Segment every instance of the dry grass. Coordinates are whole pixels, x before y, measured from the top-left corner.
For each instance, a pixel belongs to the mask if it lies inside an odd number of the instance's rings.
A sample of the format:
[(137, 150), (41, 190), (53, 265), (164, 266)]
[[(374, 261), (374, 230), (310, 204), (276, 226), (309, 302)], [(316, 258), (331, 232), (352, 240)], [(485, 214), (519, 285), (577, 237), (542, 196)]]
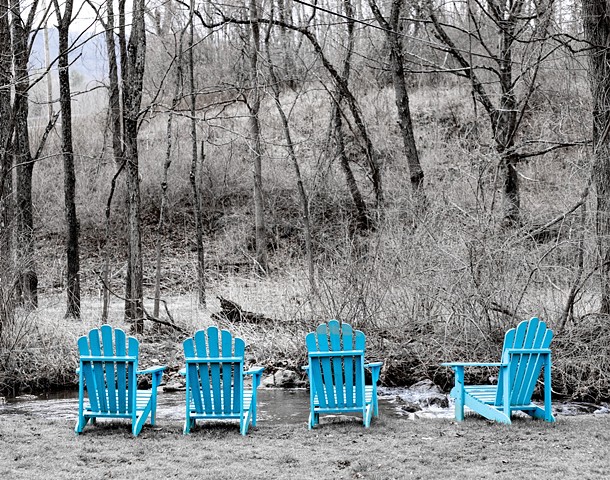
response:
[(532, 478), (541, 479), (595, 479), (607, 476), (610, 435), (610, 416), (563, 417), (555, 424), (526, 420), (517, 421), (511, 426), (494, 425), (479, 418), (469, 418), (461, 424), (446, 420), (413, 421), (380, 418), (366, 431), (356, 420), (323, 425), (309, 432), (305, 425), (260, 425), (243, 438), (234, 426), (198, 428), (190, 436), (182, 436), (180, 423), (170, 424), (160, 421), (157, 428), (146, 426), (138, 438), (133, 438), (126, 423), (100, 423), (79, 436), (74, 435), (72, 422), (45, 419), (34, 415), (5, 415), (0, 417), (0, 477), (13, 479), (72, 478), (152, 478), (267, 479), (354, 478), (377, 479), (457, 479), (461, 478), (494, 479)]

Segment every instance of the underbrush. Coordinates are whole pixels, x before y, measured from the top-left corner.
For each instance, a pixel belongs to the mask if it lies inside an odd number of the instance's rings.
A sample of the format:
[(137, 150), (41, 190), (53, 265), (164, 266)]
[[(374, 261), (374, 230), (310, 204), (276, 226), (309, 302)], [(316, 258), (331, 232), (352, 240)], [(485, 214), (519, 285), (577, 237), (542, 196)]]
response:
[[(503, 231), (473, 215), (466, 215), (458, 206), (444, 203), (432, 208), (419, 226), (406, 228), (399, 222), (400, 210), (391, 213), (382, 227), (365, 235), (345, 230), (328, 238), (325, 251), (316, 265), (316, 291), (311, 290), (304, 265), (297, 259), (271, 257), (276, 264), (292, 265), (261, 279), (248, 272), (228, 274), (214, 271), (208, 278), (207, 307), (199, 306), (189, 286), (194, 284), (194, 252), (164, 264), (164, 297), (171, 317), (162, 311), (161, 317), (178, 325), (184, 333), (148, 322), (142, 341), (143, 363), (168, 363), (170, 376), (182, 366), (182, 339), (196, 331), (214, 323), (244, 338), (248, 342), (247, 363), (265, 366), (267, 374), (284, 367), (303, 375), (299, 367), (307, 362), (303, 337), (320, 323), (336, 317), (363, 331), (367, 336), (368, 359), (384, 361), (381, 378), (384, 385), (407, 386), (427, 377), (448, 390), (453, 382), (453, 373), (439, 364), (446, 361), (499, 361), (504, 333), (525, 319), (538, 315), (555, 333), (553, 344), (553, 394), (591, 402), (610, 399), (609, 319), (595, 314), (598, 296), (594, 262), (595, 246), (580, 240), (590, 227), (568, 216), (549, 238), (532, 238), (530, 224), (518, 230)], [(90, 294), (84, 301), (83, 322), (64, 320), (61, 297), (56, 297), (31, 315), (20, 314), (4, 335), (2, 385), (4, 390), (44, 389), (58, 385), (75, 385), (76, 338), (100, 322), (101, 298)], [(268, 319), (257, 323), (231, 322), (215, 316), (220, 310), (219, 296), (231, 300), (247, 311), (261, 314)], [(484, 368), (469, 372), (466, 381), (488, 383), (498, 372)], [(113, 300), (109, 323), (130, 330), (122, 317), (122, 301)], [(575, 281), (579, 292), (568, 306), (568, 292)], [(578, 275), (578, 249), (582, 249), (584, 275)], [(147, 297), (145, 306), (152, 311), (151, 300)]]

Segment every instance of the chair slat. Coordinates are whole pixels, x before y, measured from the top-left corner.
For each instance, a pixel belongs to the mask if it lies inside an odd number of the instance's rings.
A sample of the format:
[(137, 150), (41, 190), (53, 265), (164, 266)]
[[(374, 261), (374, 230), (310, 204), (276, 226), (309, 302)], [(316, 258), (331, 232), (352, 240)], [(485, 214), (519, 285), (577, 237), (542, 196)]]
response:
[[(220, 369), (220, 365), (216, 364), (210, 364), (211, 376), (211, 389), (213, 397), (213, 411), (220, 412), (222, 407), (221, 400), (221, 388)], [(215, 327), (210, 327), (208, 330), (208, 351), (210, 357), (220, 357), (219, 340), (219, 330)]]
[[(91, 362), (83, 362), (81, 359), (80, 364), (81, 374), (84, 378), (85, 386), (92, 410), (99, 411), (98, 395), (97, 390), (96, 378), (93, 370), (93, 366)], [(77, 343), (80, 356), (88, 356), (91, 354), (87, 337), (82, 336), (78, 339)]]
[[(345, 357), (343, 360), (345, 372), (345, 404), (347, 407), (351, 407), (355, 405), (355, 398), (354, 376), (355, 374), (353, 357)], [(344, 322), (342, 325), (342, 350), (347, 351), (354, 350), (353, 339), (353, 331), (352, 326)]]
[[(526, 373), (531, 355), (521, 355), (518, 359), (514, 359), (514, 363), (518, 366), (514, 370), (511, 395), (510, 394), (511, 403), (516, 403), (517, 398), (524, 382), (524, 378)], [(526, 331), (523, 342), (520, 348), (532, 348), (536, 339), (539, 323), (538, 319), (533, 319), (529, 322), (525, 322), (526, 326)]]
[[(232, 410), (234, 413), (238, 413), (242, 411), (242, 406), (243, 402), (240, 398), (241, 395), (245, 395), (243, 383), (243, 375), (245, 351), (245, 343), (243, 339), (239, 338), (235, 338), (234, 347), (234, 356), (242, 359), (237, 367), (234, 371), (234, 382), (233, 401)], [(249, 408), (244, 406), (244, 409), (248, 410)]]
[[(116, 367), (117, 377), (117, 389), (118, 413), (125, 413), (128, 411), (127, 390), (127, 362), (119, 362)], [(117, 356), (126, 356), (127, 354), (126, 345), (127, 339), (124, 331), (118, 328), (114, 330), (115, 342), (115, 351)]]
[[(211, 414), (214, 410), (214, 406), (212, 400), (212, 393), (210, 389), (210, 364), (204, 362), (199, 364), (197, 368), (198, 376), (198, 381), (196, 382), (201, 390), (193, 393), (201, 394), (203, 399), (203, 407), (206, 413)], [(209, 350), (207, 336), (205, 331), (197, 331), (194, 336), (196, 348), (196, 356), (199, 358), (206, 358), (211, 356)]]
[(355, 331), (354, 344), (354, 348), (363, 352), (362, 356), (357, 357), (357, 363), (354, 367), (355, 383), (356, 389), (355, 394), (356, 398), (355, 401), (358, 406), (365, 406), (364, 397), (364, 387), (365, 383), (364, 374), (364, 359), (366, 342), (366, 338), (363, 332), (359, 330)]
[[(321, 360), (323, 383), (324, 386), (323, 393), (326, 399), (326, 403), (331, 407), (335, 407), (336, 405), (335, 383), (333, 379), (331, 357), (322, 357)], [(328, 334), (328, 325), (320, 325), (317, 330), (318, 349), (322, 352), (329, 352), (330, 348)]]
[[(321, 358), (319, 357), (313, 357), (309, 356), (309, 373), (311, 380), (312, 395), (318, 397), (320, 405), (324, 407), (328, 406), (324, 388)], [(318, 351), (317, 337), (316, 333), (312, 332), (306, 336), (306, 344), (309, 351)]]
[[(344, 377), (343, 373), (344, 369), (344, 359), (339, 356), (332, 357), (333, 379), (334, 388), (336, 395), (336, 402), (337, 406), (344, 406), (346, 403), (346, 393), (342, 387), (345, 385)], [(342, 351), (341, 333), (339, 322), (335, 320), (328, 321), (328, 330), (330, 351), (334, 352), (338, 352)], [(347, 367), (346, 365), (346, 375), (350, 376)]]
[[(97, 397), (98, 404), (100, 412), (107, 412), (108, 408), (106, 394), (106, 388), (105, 375), (103, 363), (99, 362), (93, 362), (93, 369), (96, 381), (95, 383), (96, 387), (94, 393)], [(101, 350), (100, 331), (96, 329), (89, 332), (89, 343), (91, 355), (98, 356), (102, 354)]]
[[(137, 360), (134, 362), (127, 362), (127, 385), (128, 405), (127, 407), (129, 412), (133, 412), (135, 407), (134, 404), (137, 392), (137, 385), (135, 373), (137, 370)], [(127, 340), (128, 355), (136, 358), (137, 359), (139, 355), (139, 343), (137, 339), (130, 336)]]
[[(521, 394), (516, 400), (520, 403), (524, 403), (529, 402), (532, 396), (539, 376), (545, 361), (544, 357), (541, 355), (536, 355), (534, 359), (533, 355), (529, 367), (532, 367), (527, 373), (527, 380), (524, 384)], [(553, 331), (549, 329), (546, 329), (542, 338), (539, 348), (544, 349), (549, 349), (553, 336)]]
[[(112, 413), (118, 413), (117, 404), (116, 380), (115, 363), (113, 362), (105, 362), (105, 375), (107, 384), (108, 404), (109, 411)], [(102, 325), (100, 328), (102, 339), (102, 345), (104, 357), (115, 357), (114, 341), (112, 327), (108, 325)]]
[[(232, 402), (231, 402), (233, 378), (233, 363), (222, 363), (222, 379), (221, 379), (223, 394), (223, 402), (222, 409), (225, 414), (232, 413)], [(231, 357), (233, 356), (233, 339), (231, 333), (226, 330), (221, 330), (221, 350), (222, 356)]]
[[(186, 368), (187, 394), (190, 398), (187, 397), (187, 406), (191, 398), (195, 406), (195, 410), (200, 414), (203, 410), (203, 403), (201, 395), (202, 391), (199, 377), (198, 364), (191, 364), (187, 363)], [(192, 338), (186, 338), (183, 343), (183, 347), (186, 358), (192, 358), (196, 357), (195, 348), (195, 340)]]

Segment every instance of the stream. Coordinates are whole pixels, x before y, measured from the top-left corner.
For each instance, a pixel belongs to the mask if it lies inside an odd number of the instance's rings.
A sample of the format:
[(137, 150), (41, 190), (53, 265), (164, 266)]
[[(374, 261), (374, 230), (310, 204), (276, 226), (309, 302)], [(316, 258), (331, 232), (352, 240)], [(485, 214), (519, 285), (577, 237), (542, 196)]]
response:
[[(406, 417), (414, 420), (428, 418), (453, 418), (454, 414), (453, 406), (447, 400), (446, 396), (437, 392), (432, 393), (415, 389), (403, 388), (389, 388), (379, 387), (379, 412), (381, 416), (398, 417)], [(274, 424), (293, 424), (306, 423), (309, 415), (309, 391), (304, 389), (259, 388), (257, 421)], [(0, 414), (27, 414), (50, 418), (76, 420), (78, 409), (78, 392), (72, 390), (37, 396), (25, 395), (14, 398), (0, 399)], [(163, 392), (160, 388), (158, 397), (157, 418), (161, 421), (165, 420), (180, 421), (184, 419), (184, 407), (185, 395), (184, 391), (172, 392)], [(573, 402), (553, 402), (553, 411), (555, 415), (569, 415), (590, 414), (601, 415), (610, 413), (610, 405)]]

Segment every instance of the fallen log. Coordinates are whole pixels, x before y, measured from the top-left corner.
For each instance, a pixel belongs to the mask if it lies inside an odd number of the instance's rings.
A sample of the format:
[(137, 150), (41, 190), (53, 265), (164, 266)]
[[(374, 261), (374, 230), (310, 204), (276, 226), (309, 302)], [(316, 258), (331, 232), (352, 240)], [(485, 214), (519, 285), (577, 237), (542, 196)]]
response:
[(212, 315), (211, 317), (216, 320), (222, 321), (256, 323), (262, 323), (273, 322), (274, 320), (261, 314), (250, 312), (245, 310), (238, 304), (232, 301), (219, 296), (216, 297), (220, 300), (221, 311)]

